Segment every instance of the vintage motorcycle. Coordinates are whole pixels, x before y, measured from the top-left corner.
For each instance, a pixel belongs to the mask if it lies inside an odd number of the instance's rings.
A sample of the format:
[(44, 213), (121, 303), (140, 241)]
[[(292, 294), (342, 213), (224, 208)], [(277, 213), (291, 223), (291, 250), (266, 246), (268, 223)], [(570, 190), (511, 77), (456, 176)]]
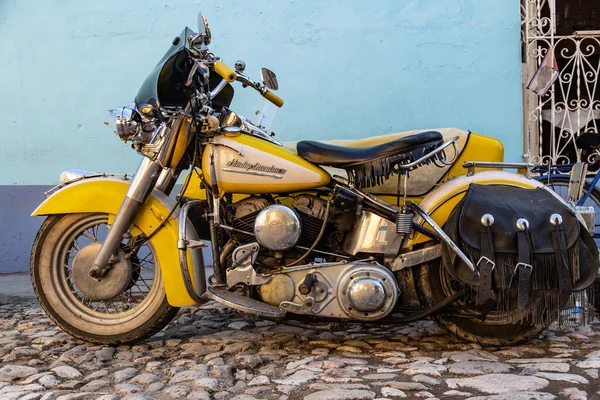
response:
[[(539, 182), (522, 175), (492, 168), (504, 167), (502, 143), (492, 138), (458, 129), (406, 132), (353, 141), (319, 142), (309, 140), (283, 146), (258, 122), (254, 123), (228, 108), (234, 95), (233, 81), (254, 89), (279, 108), (284, 101), (272, 92), (279, 87), (275, 73), (263, 68), (261, 84), (244, 74), (245, 64), (239, 60), (232, 71), (208, 49), (212, 37), (206, 18), (200, 13), (198, 33), (186, 27), (144, 82), (132, 106), (115, 110), (116, 134), (144, 157), (134, 176), (67, 170), (33, 215), (46, 217), (32, 246), (31, 275), (36, 295), (48, 315), (65, 331), (85, 341), (110, 344), (138, 342), (164, 328), (181, 307), (198, 305), (212, 299), (241, 312), (269, 319), (310, 318), (384, 324), (408, 322), (431, 316), (441, 326), (461, 338), (489, 345), (511, 344), (533, 337), (559, 317), (560, 311), (573, 295), (589, 300), (589, 290), (598, 270), (598, 251), (586, 227), (591, 210), (577, 208), (560, 199)], [(175, 200), (169, 197), (182, 171), (190, 169)], [(210, 267), (204, 266), (203, 251), (213, 253)]]

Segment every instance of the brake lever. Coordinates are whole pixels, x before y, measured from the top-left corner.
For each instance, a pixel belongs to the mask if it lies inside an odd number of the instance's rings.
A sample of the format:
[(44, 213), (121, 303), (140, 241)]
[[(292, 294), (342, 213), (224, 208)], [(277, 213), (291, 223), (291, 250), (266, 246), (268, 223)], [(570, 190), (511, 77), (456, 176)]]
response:
[(199, 67), (199, 63), (197, 61), (193, 60), (193, 64), (191, 69), (186, 80), (185, 85), (186, 87), (190, 87), (193, 81), (193, 78), (197, 71)]
[(241, 82), (243, 87), (251, 87), (256, 90), (260, 92), (261, 92), (261, 88), (259, 84), (255, 82), (250, 78), (246, 75), (238, 72), (237, 75), (237, 81)]

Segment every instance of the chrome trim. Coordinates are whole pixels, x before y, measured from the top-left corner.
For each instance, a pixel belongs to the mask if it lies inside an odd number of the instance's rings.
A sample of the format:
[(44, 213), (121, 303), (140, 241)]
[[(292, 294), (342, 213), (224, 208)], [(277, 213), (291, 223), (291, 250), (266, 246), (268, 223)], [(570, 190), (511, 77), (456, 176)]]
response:
[(442, 247), (439, 243), (438, 245), (427, 247), (426, 248), (410, 252), (398, 255), (389, 267), (391, 271), (398, 271), (407, 268), (422, 264), (436, 259), (441, 257), (442, 253)]
[(456, 136), (444, 143), (439, 147), (428, 153), (416, 160), (410, 163), (406, 164), (397, 164), (398, 168), (402, 170), (409, 170), (413, 168), (430, 159), (436, 155), (442, 152), (451, 145), (455, 148), (455, 154), (459, 153), (456, 142), (460, 137)]
[(234, 66), (236, 73), (239, 73), (244, 71), (246, 67), (246, 65), (244, 61), (242, 60), (237, 60), (234, 65)]
[(484, 262), (491, 265), (491, 269), (494, 270), (496, 266), (496, 263), (489, 258), (485, 256), (481, 256), (479, 260), (477, 261), (476, 265), (479, 269), (481, 263)]
[(170, 194), (181, 172), (182, 171), (174, 169), (168, 168), (164, 168), (161, 172), (154, 188), (168, 195)]
[(576, 214), (578, 218), (584, 225), (590, 234), (591, 232), (592, 236), (595, 232), (595, 211), (593, 206), (576, 206)]
[(269, 275), (257, 274), (254, 268), (251, 264), (238, 267), (232, 270), (227, 270), (227, 287), (230, 288), (240, 283), (250, 286), (259, 286), (270, 282), (273, 276)]
[(296, 245), (301, 236), (301, 226), (299, 217), (293, 209), (281, 204), (272, 204), (260, 211), (256, 217), (254, 223), (254, 235), (258, 243), (263, 247), (273, 251), (282, 251), (287, 250)]
[(211, 42), (212, 37), (210, 28), (206, 16), (201, 12), (199, 16), (199, 19), (201, 19), (203, 24), (204, 32), (205, 33), (200, 33), (201, 36), (203, 36), (203, 41), (206, 46), (208, 46)]
[(283, 147), (283, 144), (275, 139), (264, 130), (251, 122), (246, 118), (244, 116), (238, 115), (239, 119), (242, 121), (243, 125), (242, 130), (246, 129), (246, 132), (254, 136), (270, 142), (279, 146)]
[(297, 314), (314, 314), (313, 310), (312, 310), (315, 304), (315, 300), (313, 296), (308, 296), (303, 299), (302, 304), (295, 303), (291, 301), (282, 301), (279, 307), (285, 311)]
[(187, 87), (191, 86), (194, 76), (196, 73), (200, 65), (200, 63), (194, 60), (192, 61), (194, 61), (191, 69), (186, 80), (185, 85)]
[(96, 176), (102, 176), (102, 174), (92, 171), (80, 169), (67, 169), (62, 172), (60, 176), (59, 181), (61, 184), (66, 183), (72, 182), (72, 181), (81, 179), (85, 177)]
[(286, 311), (259, 301), (216, 287), (210, 286), (207, 290), (205, 296), (209, 299), (214, 300), (231, 308), (246, 313), (274, 319), (281, 319), (285, 317)]
[(416, 204), (411, 201), (408, 205), (439, 234), (441, 238), (461, 259), (467, 266), (471, 270), (479, 276), (479, 273), (471, 261), (443, 230), (427, 213)]
[(467, 161), (462, 164), (463, 168), (468, 170), (467, 175), (472, 176), (475, 172), (475, 168), (482, 168), (513, 169), (526, 169), (525, 177), (530, 177), (532, 170), (536, 165), (532, 163), (518, 163), (496, 162), (487, 162), (471, 161)]
[[(556, 225), (560, 225), (563, 223), (563, 219), (561, 215), (557, 213), (550, 215), (550, 220), (551, 224)], [(517, 226), (519, 227), (519, 221), (521, 221), (521, 219), (520, 218), (517, 222)]]
[[(75, 176), (71, 179), (67, 181), (61, 183), (53, 187), (44, 193), (45, 197), (49, 197), (59, 190), (67, 186), (86, 179), (97, 178), (104, 178), (121, 177), (122, 180), (127, 180), (131, 179), (131, 176), (127, 174), (100, 173), (95, 173), (90, 171), (90, 174)], [(74, 170), (64, 170), (67, 171), (76, 171)], [(83, 170), (76, 170), (79, 171), (85, 171)]]
[(190, 208), (201, 205), (204, 201), (197, 200), (199, 201), (189, 201), (184, 204), (181, 208), (179, 215), (179, 235), (178, 239), (177, 248), (181, 250), (189, 248), (207, 247), (209, 246), (205, 242), (198, 240), (191, 240), (187, 238), (186, 230), (187, 226), (187, 218)]
[(90, 276), (97, 278), (104, 275), (119, 245), (123, 239), (123, 235), (129, 230), (134, 219), (153, 189), (159, 175), (160, 167), (157, 163), (152, 161), (145, 157), (141, 163), (136, 174), (132, 180), (129, 187), (125, 198), (109, 230), (105, 240), (97, 253), (90, 271)]
[[(529, 224), (530, 225), (528, 220), (524, 218), (518, 218), (516, 222), (516, 226), (520, 231), (524, 231), (525, 229), (529, 228)], [(558, 214), (554, 214), (552, 215), (556, 215)]]
[(225, 79), (222, 79), (220, 83), (209, 93), (209, 96), (211, 100), (215, 98), (222, 90), (224, 88), (225, 88), (228, 83)]
[(227, 286), (231, 288), (239, 283), (243, 283), (250, 286), (256, 286), (268, 283), (272, 279), (272, 275), (257, 274), (253, 266), (256, 260), (260, 248), (258, 243), (254, 242), (239, 246), (233, 251), (232, 258), (234, 267), (236, 268), (227, 270)]
[(481, 218), (481, 224), (488, 227), (493, 225), (495, 221), (493, 215), (489, 214), (484, 214)]
[[(206, 280), (203, 262), (201, 248), (210, 247), (207, 243), (197, 239), (196, 233), (191, 226), (188, 226), (188, 214), (190, 208), (201, 205), (204, 201), (189, 201), (184, 204), (179, 211), (178, 220), (179, 227), (178, 242), (180, 268), (184, 279), (184, 285), (189, 296), (196, 302), (202, 304), (205, 300), (199, 297), (206, 293)], [(194, 280), (195, 288), (192, 286), (187, 259), (187, 252), (188, 248), (191, 252), (194, 271)]]
[(166, 156), (167, 151), (160, 151), (164, 148), (168, 148), (170, 146), (164, 145), (169, 143), (174, 134), (174, 129), (168, 129), (166, 124), (163, 121), (155, 130), (154, 134), (149, 143), (139, 146), (138, 152), (152, 160), (157, 160), (163, 166)]
[(284, 175), (269, 173), (256, 171), (242, 170), (235, 169), (226, 167), (223, 167), (222, 170), (227, 172), (231, 172), (243, 174), (260, 176), (269, 177), (277, 179), (282, 179)]
[(219, 118), (223, 130), (224, 129), (229, 126), (239, 127), (241, 132), (257, 137), (282, 147), (284, 145), (275, 139), (264, 130), (250, 121), (245, 117), (236, 113), (231, 110), (227, 109), (221, 113)]
[(278, 90), (279, 87), (277, 78), (274, 72), (266, 68), (262, 68), (261, 71), (261, 78), (263, 82), (264, 85), (268, 88), (274, 90)]
[(131, 105), (108, 111), (108, 114), (115, 119), (115, 124), (116, 128), (115, 132), (124, 143), (132, 139), (140, 130), (140, 125), (133, 118), (137, 112), (135, 103), (132, 103)]
[[(337, 292), (338, 302), (342, 309), (349, 317), (359, 320), (374, 320), (382, 318), (389, 314), (393, 309), (396, 304), (401, 292), (396, 279), (393, 273), (383, 266), (378, 264), (372, 264), (350, 263), (351, 267), (345, 270), (338, 278), (336, 286)], [(369, 287), (376, 281), (382, 291), (379, 293), (373, 292)], [(364, 293), (365, 285), (366, 284), (367, 293)], [(374, 299), (376, 304), (371, 303)]]
[(404, 235), (396, 233), (396, 226), (395, 222), (386, 219), (372, 212), (363, 210), (355, 219), (350, 232), (346, 236), (340, 248), (344, 253), (355, 255), (358, 253), (372, 253), (383, 254), (386, 256), (393, 256), (397, 255), (402, 243)]
[(147, 158), (143, 158), (141, 163), (137, 171), (132, 180), (126, 196), (131, 199), (137, 202), (143, 203), (146, 199), (149, 192), (154, 186), (157, 181), (160, 174), (161, 168), (158, 163)]

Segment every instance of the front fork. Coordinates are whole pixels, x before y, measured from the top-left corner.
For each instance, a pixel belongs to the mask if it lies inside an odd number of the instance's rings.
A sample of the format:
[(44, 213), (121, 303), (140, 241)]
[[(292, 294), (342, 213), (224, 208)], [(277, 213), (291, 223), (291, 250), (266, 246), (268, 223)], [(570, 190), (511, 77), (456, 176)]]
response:
[[(91, 277), (97, 278), (102, 277), (114, 262), (114, 255), (122, 241), (124, 234), (128, 231), (134, 220), (137, 214), (154, 188), (161, 175), (162, 168), (159, 163), (148, 158), (144, 157), (135, 175), (132, 180), (124, 200), (116, 216), (98, 253), (95, 258), (89, 273)], [(168, 171), (169, 170), (165, 170), (165, 175)]]

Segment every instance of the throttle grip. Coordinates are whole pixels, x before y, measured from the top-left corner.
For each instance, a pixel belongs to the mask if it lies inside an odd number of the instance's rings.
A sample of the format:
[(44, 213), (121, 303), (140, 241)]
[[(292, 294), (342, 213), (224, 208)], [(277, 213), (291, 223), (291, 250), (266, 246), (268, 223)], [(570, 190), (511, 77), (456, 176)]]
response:
[(265, 98), (279, 108), (283, 106), (284, 102), (285, 101), (274, 93), (268, 90), (266, 90), (264, 94), (262, 94)]
[(219, 62), (215, 62), (214, 67), (215, 72), (228, 82), (232, 82), (236, 81), (237, 77), (236, 73), (232, 70), (224, 63), (221, 61), (217, 61)]

